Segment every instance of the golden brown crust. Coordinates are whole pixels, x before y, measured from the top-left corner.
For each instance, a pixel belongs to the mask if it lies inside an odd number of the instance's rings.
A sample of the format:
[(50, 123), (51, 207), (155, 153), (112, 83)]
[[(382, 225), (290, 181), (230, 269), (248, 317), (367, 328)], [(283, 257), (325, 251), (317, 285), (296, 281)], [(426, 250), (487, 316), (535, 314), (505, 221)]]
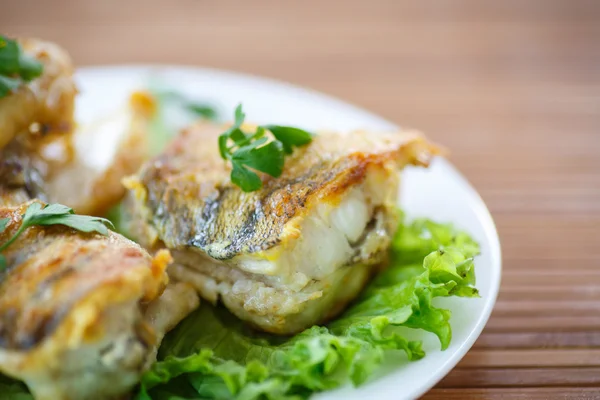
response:
[[(7, 265), (0, 282), (0, 347), (7, 349), (28, 349), (48, 338), (68, 317), (74, 307), (85, 302), (93, 302), (99, 311), (109, 304), (116, 304), (135, 299), (147, 303), (159, 296), (166, 284), (165, 267), (171, 261), (168, 252), (161, 252), (153, 259), (137, 245), (113, 233), (108, 236), (81, 233), (65, 226), (30, 227), (17, 240), (2, 253), (6, 257)], [(30, 202), (18, 207), (0, 209), (0, 219), (10, 218), (6, 230), (0, 234), (0, 243), (4, 243), (20, 228), (21, 218)], [(99, 327), (93, 319), (86, 322), (88, 328), (82, 328), (87, 335)], [(71, 330), (62, 333), (69, 336), (75, 332)], [(70, 321), (77, 326), (81, 321)], [(84, 335), (83, 340), (90, 339)]]
[[(171, 259), (169, 252), (164, 250), (152, 257), (138, 245), (111, 231), (108, 236), (91, 233), (82, 233), (64, 226), (34, 227), (26, 228), (18, 239), (2, 252), (8, 268), (0, 273), (0, 372), (24, 381), (38, 400), (98, 399), (113, 398), (132, 388), (155, 356), (156, 348), (165, 332), (153, 329), (152, 321), (144, 319), (145, 308), (159, 300), (168, 282), (166, 268)], [(0, 243), (5, 243), (20, 228), (22, 216), (31, 202), (15, 207), (0, 207), (0, 219), (9, 218), (6, 230), (0, 234)], [(175, 312), (178, 318), (196, 304), (188, 302)]]
[[(225, 128), (221, 126), (198, 124), (183, 131), (163, 154), (142, 167), (137, 178), (127, 180), (126, 185), (135, 191), (139, 204), (135, 206), (142, 217), (159, 235), (153, 239), (162, 239), (168, 248), (196, 247), (217, 259), (229, 259), (240, 253), (250, 253), (264, 250), (274, 246), (283, 238), (284, 226), (293, 219), (306, 213), (316, 202), (335, 202), (346, 189), (363, 181), (369, 168), (384, 168), (391, 163), (399, 169), (408, 164), (427, 165), (438, 149), (429, 143), (418, 132), (404, 131), (386, 134), (372, 134), (368, 132), (354, 132), (348, 135), (328, 133), (317, 135), (311, 144), (296, 150), (292, 156), (286, 159), (284, 172), (278, 179), (262, 174), (263, 188), (251, 193), (245, 193), (229, 181), (230, 166), (219, 157), (216, 138)], [(146, 245), (154, 247), (153, 241), (142, 238)]]
[(74, 101), (77, 90), (72, 78), (73, 66), (70, 58), (64, 49), (53, 43), (32, 39), (20, 39), (19, 42), (25, 52), (35, 58), (43, 64), (44, 68), (42, 75), (9, 95), (0, 99), (0, 125), (3, 129), (0, 133), (0, 149), (12, 140), (14, 136), (23, 132), (27, 132), (31, 125), (35, 123), (39, 124), (37, 134), (34, 140), (39, 144), (47, 140), (52, 140), (55, 134), (62, 134), (71, 132), (74, 127), (73, 121)]
[[(230, 167), (218, 154), (217, 137), (226, 127), (198, 123), (182, 132), (162, 155), (144, 165), (137, 176), (126, 180), (125, 184), (131, 191), (127, 204), (132, 215), (131, 234), (150, 248), (165, 246), (173, 251), (175, 262), (168, 272), (174, 279), (192, 284), (202, 297), (213, 302), (220, 301), (238, 317), (263, 330), (278, 334), (293, 334), (335, 315), (355, 297), (384, 258), (396, 227), (395, 208), (397, 204), (399, 170), (409, 164), (426, 166), (438, 149), (417, 132), (404, 131), (391, 133), (354, 132), (347, 134), (321, 133), (308, 145), (298, 149), (286, 159), (283, 174), (277, 178), (261, 175), (263, 189), (247, 194), (230, 182)], [(355, 219), (348, 224), (341, 220)]]

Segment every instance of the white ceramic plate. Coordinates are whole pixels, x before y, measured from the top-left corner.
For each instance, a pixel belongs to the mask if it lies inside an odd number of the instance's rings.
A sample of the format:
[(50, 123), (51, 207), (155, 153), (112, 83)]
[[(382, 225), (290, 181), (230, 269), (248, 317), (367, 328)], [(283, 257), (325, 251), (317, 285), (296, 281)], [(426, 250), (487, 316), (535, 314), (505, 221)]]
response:
[[(412, 168), (405, 171), (401, 204), (409, 217), (426, 216), (435, 220), (452, 222), (472, 234), (481, 243), (482, 253), (476, 260), (477, 285), (481, 294), (481, 299), (442, 299), (442, 304), (453, 311), (452, 316), (453, 339), (448, 349), (441, 352), (437, 339), (431, 334), (422, 334), (427, 357), (417, 362), (404, 362), (386, 366), (384, 373), (358, 389), (348, 386), (315, 396), (320, 399), (410, 399), (419, 397), (446, 375), (466, 353), (480, 334), (490, 315), (498, 293), (501, 271), (501, 257), (499, 239), (492, 219), (484, 203), (473, 188), (450, 163), (438, 158), (428, 170)], [(337, 130), (364, 128), (375, 130), (394, 129), (393, 124), (365, 111), (324, 95), (275, 81), (249, 76), (206, 69), (163, 66), (129, 66), (125, 67), (103, 67), (82, 69), (76, 74), (81, 94), (78, 100), (77, 114), (80, 121), (85, 122), (112, 110), (134, 90), (146, 87), (149, 81), (158, 80), (167, 86), (197, 99), (215, 104), (222, 115), (232, 119), (234, 107), (242, 102), (249, 121), (295, 125), (308, 129), (327, 128)]]

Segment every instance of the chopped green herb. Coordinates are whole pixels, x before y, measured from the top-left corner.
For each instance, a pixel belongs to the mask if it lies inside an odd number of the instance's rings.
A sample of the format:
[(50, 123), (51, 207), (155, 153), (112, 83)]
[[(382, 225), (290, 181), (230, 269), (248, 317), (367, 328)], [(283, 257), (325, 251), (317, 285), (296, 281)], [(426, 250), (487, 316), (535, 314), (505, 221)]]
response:
[(293, 127), (272, 125), (268, 125), (263, 127), (270, 131), (274, 135), (277, 140), (281, 142), (286, 153), (287, 154), (292, 154), (293, 150), (293, 146), (302, 146), (310, 143), (312, 139), (310, 135), (306, 135), (308, 133), (300, 129)]
[[(293, 148), (303, 146), (312, 141), (312, 134), (299, 128), (275, 125), (269, 125), (259, 126), (254, 133), (245, 133), (241, 128), (245, 118), (241, 103), (235, 110), (235, 120), (233, 125), (226, 131), (219, 136), (218, 144), (221, 157), (232, 164), (231, 181), (245, 192), (256, 191), (262, 187), (262, 180), (253, 170), (259, 171), (274, 177), (278, 177), (282, 175), (285, 155), (293, 154)], [(272, 133), (273, 137), (265, 137), (266, 130)]]
[(23, 52), (20, 45), (14, 40), (8, 39), (7, 37), (0, 35), (0, 98), (6, 96), (12, 91), (16, 89), (24, 82), (28, 82), (36, 78), (42, 74), (43, 66), (39, 61)]
[[(41, 226), (62, 225), (67, 226), (82, 232), (97, 232), (103, 235), (108, 235), (108, 227), (115, 228), (109, 220), (98, 217), (75, 215), (73, 209), (60, 204), (51, 204), (44, 206), (40, 203), (34, 202), (28, 206), (24, 215), (23, 215), (20, 227), (10, 239), (0, 246), (0, 253), (10, 246), (27, 228), (34, 226)], [(0, 233), (6, 229), (9, 219), (2, 219), (0, 222)], [(4, 269), (6, 265), (5, 257), (0, 254), (0, 269)]]

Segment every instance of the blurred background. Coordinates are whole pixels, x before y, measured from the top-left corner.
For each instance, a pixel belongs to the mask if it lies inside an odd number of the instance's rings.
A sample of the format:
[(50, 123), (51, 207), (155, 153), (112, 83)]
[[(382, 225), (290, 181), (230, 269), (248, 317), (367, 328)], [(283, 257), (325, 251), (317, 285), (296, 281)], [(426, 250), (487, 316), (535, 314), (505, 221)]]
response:
[(600, 263), (597, 253), (600, 243), (600, 1), (580, 0), (437, 1), (433, 2), (388, 0), (220, 1), (195, 0), (69, 1), (3, 0), (0, 15), (1, 32), (13, 36), (34, 36), (58, 42), (68, 50), (77, 65), (137, 63), (187, 64), (238, 71), (287, 81), (332, 95), (367, 109), (405, 127), (415, 127), (452, 149), (451, 159), (481, 193), (497, 223), (503, 247), (504, 269), (501, 293), (492, 318), (473, 350), (426, 398), (435, 399), (498, 398), (593, 398), (600, 393)]

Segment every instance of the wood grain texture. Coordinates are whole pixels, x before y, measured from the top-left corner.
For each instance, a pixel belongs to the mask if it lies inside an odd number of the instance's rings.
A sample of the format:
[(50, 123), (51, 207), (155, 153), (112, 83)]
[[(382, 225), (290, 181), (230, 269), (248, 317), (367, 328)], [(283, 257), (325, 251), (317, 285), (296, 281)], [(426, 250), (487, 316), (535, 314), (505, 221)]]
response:
[(596, 367), (586, 368), (582, 367), (574, 368), (563, 367), (541, 368), (534, 367), (524, 368), (457, 368), (453, 370), (439, 383), (437, 387), (457, 388), (486, 387), (548, 387), (552, 386), (559, 387), (600, 387), (600, 368)]
[(453, 150), (451, 159), (481, 193), (495, 218), (503, 245), (504, 277), (497, 307), (485, 331), (467, 357), (425, 399), (600, 399), (600, 118), (600, 2), (593, 0), (533, 0), (481, 1), (477, 0), (422, 2), (393, 0), (347, 1), (306, 0), (301, 2), (258, 0), (241, 2), (197, 0), (71, 1), (10, 0), (3, 2), (0, 23), (1, 31), (16, 35), (37, 36), (58, 41), (69, 50), (79, 65), (146, 62), (199, 65), (239, 71), (288, 81), (331, 94), (375, 112), (402, 125), (419, 128)]
[(423, 399), (430, 400), (452, 400), (475, 399), (500, 400), (537, 400), (558, 399), (597, 400), (600, 396), (596, 388), (520, 388), (516, 389), (510, 388), (461, 389), (436, 389), (430, 391)]

